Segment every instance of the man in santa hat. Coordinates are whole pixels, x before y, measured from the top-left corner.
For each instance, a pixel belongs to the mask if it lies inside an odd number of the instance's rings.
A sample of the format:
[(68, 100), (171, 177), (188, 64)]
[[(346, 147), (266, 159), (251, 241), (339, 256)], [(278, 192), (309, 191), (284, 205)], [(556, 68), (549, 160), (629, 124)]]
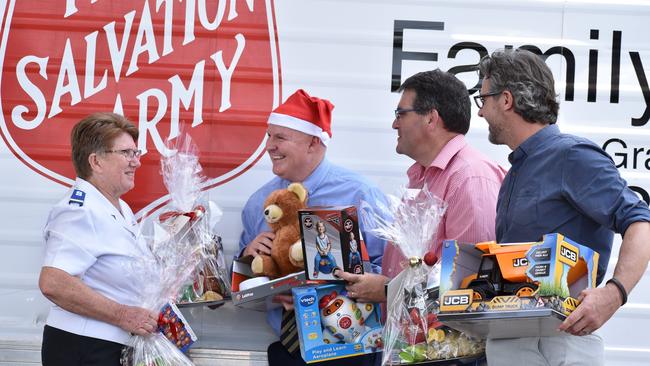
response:
[[(242, 212), (243, 231), (240, 240), (240, 256), (254, 256), (260, 253), (270, 254), (274, 236), (264, 219), (262, 206), (265, 199), (272, 191), (286, 188), (290, 183), (301, 182), (308, 191), (308, 206), (354, 205), (359, 208), (362, 200), (372, 205), (379, 201), (386, 205), (384, 196), (377, 186), (358, 174), (331, 163), (326, 158), (327, 145), (332, 137), (331, 126), (331, 117), (334, 106), (329, 101), (308, 95), (304, 90), (300, 89), (293, 94), (281, 105), (272, 112), (268, 120), (266, 149), (271, 160), (275, 177), (265, 184), (250, 197)], [(281, 342), (275, 342), (268, 347), (269, 365), (279, 364), (286, 365), (305, 364), (300, 355), (297, 341), (291, 343), (289, 351)], [(381, 263), (385, 242), (360, 227), (374, 271), (381, 272)], [(267, 314), (267, 320), (279, 336), (283, 312), (279, 308)], [(374, 355), (346, 359), (354, 365), (372, 364)], [(288, 295), (277, 295), (274, 301), (283, 303), (285, 309), (292, 309), (292, 297)], [(347, 361), (335, 360), (337, 366)]]

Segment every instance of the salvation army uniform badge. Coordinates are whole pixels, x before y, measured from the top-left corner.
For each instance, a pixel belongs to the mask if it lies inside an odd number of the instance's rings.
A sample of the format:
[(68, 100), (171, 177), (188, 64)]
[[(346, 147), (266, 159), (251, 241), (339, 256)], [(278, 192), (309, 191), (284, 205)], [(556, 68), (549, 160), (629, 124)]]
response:
[(71, 205), (77, 205), (81, 208), (84, 204), (86, 193), (78, 189), (75, 189), (72, 194), (69, 200), (68, 204)]

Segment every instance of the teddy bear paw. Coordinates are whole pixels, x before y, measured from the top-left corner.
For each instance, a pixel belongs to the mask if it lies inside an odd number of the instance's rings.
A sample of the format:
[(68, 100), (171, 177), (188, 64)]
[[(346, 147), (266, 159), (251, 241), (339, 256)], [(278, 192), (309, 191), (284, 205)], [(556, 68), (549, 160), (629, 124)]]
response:
[(256, 274), (260, 274), (263, 273), (264, 268), (262, 256), (256, 256), (251, 263), (251, 268), (252, 272)]
[(290, 260), (292, 264), (298, 267), (302, 267), (303, 265), (303, 253), (302, 246), (300, 241), (297, 241), (291, 246), (290, 251)]

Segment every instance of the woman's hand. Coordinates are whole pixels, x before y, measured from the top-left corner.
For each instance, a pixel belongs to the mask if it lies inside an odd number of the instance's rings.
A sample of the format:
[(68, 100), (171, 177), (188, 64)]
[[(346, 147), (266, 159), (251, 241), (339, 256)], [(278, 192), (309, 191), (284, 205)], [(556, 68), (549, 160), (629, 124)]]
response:
[(120, 319), (118, 326), (128, 332), (142, 336), (153, 333), (157, 330), (158, 326), (157, 319), (158, 321), (158, 314), (143, 308), (125, 305), (121, 305), (119, 317)]
[(52, 267), (43, 267), (39, 280), (39, 285), (42, 292), (48, 299), (65, 310), (117, 326), (129, 332), (140, 335), (152, 333), (157, 329), (157, 322), (158, 314), (142, 308), (120, 304), (92, 289), (85, 284), (77, 277), (71, 275), (60, 269)]

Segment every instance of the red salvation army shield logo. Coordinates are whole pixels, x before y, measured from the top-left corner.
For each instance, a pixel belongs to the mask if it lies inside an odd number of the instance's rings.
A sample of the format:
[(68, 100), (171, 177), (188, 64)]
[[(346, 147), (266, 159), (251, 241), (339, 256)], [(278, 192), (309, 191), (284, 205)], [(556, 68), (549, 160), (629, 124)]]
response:
[(11, 0), (4, 2), (2, 27), (0, 96), (2, 109), (0, 125), (2, 137), (13, 153), (30, 168), (55, 181), (68, 186), (74, 183), (75, 174), (71, 161), (70, 132), (75, 123), (87, 115), (99, 111), (113, 111), (124, 115), (139, 127), (138, 149), (143, 150), (142, 167), (136, 172), (136, 188), (123, 197), (136, 211), (162, 203), (167, 193), (160, 174), (160, 155), (165, 152), (165, 140), (179, 136), (180, 131), (187, 131), (200, 150), (200, 161), (208, 180), (204, 189), (223, 184), (244, 172), (262, 156), (268, 114), (280, 103), (281, 75), (272, 0), (212, 0), (62, 0), (41, 2)]

